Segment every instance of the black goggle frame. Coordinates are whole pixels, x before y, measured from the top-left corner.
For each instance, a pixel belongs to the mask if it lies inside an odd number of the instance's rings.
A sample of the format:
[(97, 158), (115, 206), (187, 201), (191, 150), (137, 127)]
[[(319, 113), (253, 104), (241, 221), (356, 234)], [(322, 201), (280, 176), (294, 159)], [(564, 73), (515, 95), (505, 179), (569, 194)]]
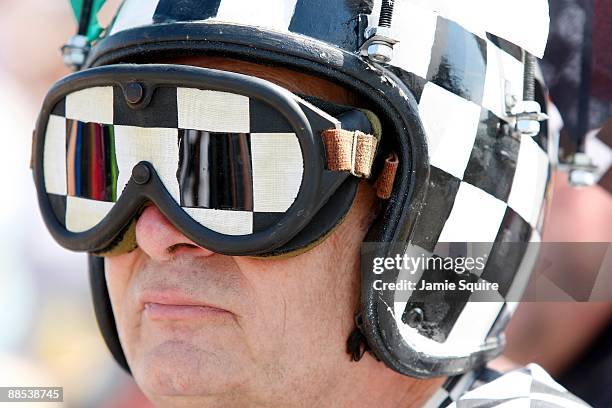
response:
[[(260, 79), (235, 73), (195, 67), (155, 64), (140, 65), (122, 64), (90, 69), (73, 74), (57, 82), (47, 95), (37, 123), (33, 148), (33, 168), (39, 203), (46, 225), (57, 242), (67, 249), (94, 253), (106, 250), (115, 243), (121, 233), (148, 201), (154, 203), (167, 218), (183, 233), (194, 242), (213, 251), (228, 255), (258, 255), (268, 253), (288, 242), (307, 226), (317, 212), (337, 190), (343, 190), (349, 195), (348, 200), (352, 201), (356, 188), (339, 188), (349, 180), (349, 173), (332, 172), (325, 169), (325, 151), (319, 133), (329, 127), (329, 123), (307, 117), (303, 106), (294, 95), (280, 87)], [(45, 188), (44, 171), (44, 142), (48, 121), (56, 104), (69, 94), (83, 89), (101, 86), (120, 86), (126, 94), (129, 84), (138, 83), (144, 91), (143, 97), (131, 108), (143, 110), (157, 88), (173, 86), (232, 93), (242, 95), (262, 101), (280, 113), (291, 126), (299, 142), (303, 160), (302, 183), (293, 203), (278, 221), (265, 230), (246, 235), (226, 235), (204, 227), (185, 212), (167, 190), (152, 165), (145, 161), (135, 166), (130, 180), (105, 218), (93, 228), (83, 232), (70, 232), (57, 218)]]

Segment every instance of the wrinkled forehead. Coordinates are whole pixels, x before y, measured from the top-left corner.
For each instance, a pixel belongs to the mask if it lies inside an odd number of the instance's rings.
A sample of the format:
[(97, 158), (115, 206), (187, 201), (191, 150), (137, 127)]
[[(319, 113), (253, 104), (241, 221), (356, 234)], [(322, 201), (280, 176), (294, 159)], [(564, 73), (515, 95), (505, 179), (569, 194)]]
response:
[(216, 69), (253, 76), (272, 82), (294, 93), (311, 96), (334, 103), (346, 105), (364, 107), (365, 102), (352, 91), (341, 84), (316, 76), (290, 69), (285, 67), (225, 57), (207, 56), (176, 56), (171, 58), (161, 59), (155, 62), (195, 66), (199, 67)]

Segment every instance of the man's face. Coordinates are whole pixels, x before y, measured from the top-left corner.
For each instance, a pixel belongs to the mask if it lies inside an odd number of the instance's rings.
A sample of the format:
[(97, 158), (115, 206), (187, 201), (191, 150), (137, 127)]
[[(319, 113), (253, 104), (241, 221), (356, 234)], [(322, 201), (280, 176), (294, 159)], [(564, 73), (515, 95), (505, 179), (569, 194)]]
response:
[[(354, 326), (353, 319), (359, 301), (359, 254), (360, 244), (375, 212), (376, 201), (370, 185), (362, 183), (355, 203), (343, 223), (326, 239), (313, 249), (297, 256), (278, 258), (231, 257), (217, 254), (195, 245), (183, 235), (153, 206), (148, 206), (136, 223), (137, 249), (130, 253), (105, 259), (106, 277), (120, 340), (134, 377), (140, 386), (153, 401), (164, 405), (189, 404), (195, 395), (211, 403), (241, 405), (274, 400), (280, 405), (298, 395), (306, 395), (313, 390), (325, 390), (329, 380), (341, 374), (350, 363), (346, 350), (346, 340)], [(289, 79), (280, 75), (281, 83)], [(319, 96), (326, 90), (318, 88)]]

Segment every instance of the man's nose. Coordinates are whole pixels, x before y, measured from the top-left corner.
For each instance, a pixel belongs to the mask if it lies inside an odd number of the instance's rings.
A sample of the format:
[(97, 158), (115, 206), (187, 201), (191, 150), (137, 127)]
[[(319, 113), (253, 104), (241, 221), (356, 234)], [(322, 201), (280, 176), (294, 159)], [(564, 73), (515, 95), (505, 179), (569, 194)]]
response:
[(143, 251), (151, 258), (158, 261), (166, 261), (179, 254), (189, 254), (194, 256), (203, 257), (211, 256), (215, 253), (197, 245), (174, 227), (171, 223), (160, 211), (157, 207), (151, 205), (146, 208), (138, 220), (136, 226), (136, 240), (141, 250)]

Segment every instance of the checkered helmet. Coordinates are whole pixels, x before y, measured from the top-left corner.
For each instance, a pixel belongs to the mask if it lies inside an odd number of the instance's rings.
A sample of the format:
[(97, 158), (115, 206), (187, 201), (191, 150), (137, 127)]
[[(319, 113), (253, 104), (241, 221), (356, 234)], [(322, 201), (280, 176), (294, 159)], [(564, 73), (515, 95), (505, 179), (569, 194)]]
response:
[[(458, 6), (454, 1), (389, 0), (125, 0), (108, 29), (94, 42), (83, 69), (125, 62), (142, 64), (187, 55), (221, 56), (289, 68), (339, 83), (361, 97), (382, 121), (382, 150), (396, 153), (400, 160), (392, 192), (365, 239), (370, 242), (393, 243), (434, 253), (440, 242), (488, 242), (487, 264), (476, 280), (500, 283), (499, 302), (444, 301), (443, 296), (432, 302), (394, 299), (393, 292), (376, 291), (372, 284), (372, 273), (362, 272), (361, 305), (356, 317), (357, 328), (348, 343), (358, 358), (363, 345), (390, 368), (407, 375), (425, 377), (459, 374), (498, 356), (503, 346), (503, 331), (514, 305), (503, 300), (530, 270), (526, 244), (540, 239), (542, 209), (550, 178), (547, 128), (520, 133), (511, 106), (523, 99), (526, 55), (542, 56), (548, 28), (548, 8), (546, 0), (532, 1), (522, 8), (507, 0), (471, 2)], [(90, 271), (97, 316), (106, 341), (117, 360), (127, 368), (116, 330), (99, 258), (90, 257)], [(523, 250), (508, 255), (498, 244), (509, 241), (521, 243)], [(400, 279), (399, 271), (385, 273), (386, 282)], [(543, 91), (536, 84), (535, 99), (543, 105)], [(380, 246), (377, 255), (386, 256), (389, 250)], [(418, 302), (418, 323), (414, 324), (415, 306)]]

